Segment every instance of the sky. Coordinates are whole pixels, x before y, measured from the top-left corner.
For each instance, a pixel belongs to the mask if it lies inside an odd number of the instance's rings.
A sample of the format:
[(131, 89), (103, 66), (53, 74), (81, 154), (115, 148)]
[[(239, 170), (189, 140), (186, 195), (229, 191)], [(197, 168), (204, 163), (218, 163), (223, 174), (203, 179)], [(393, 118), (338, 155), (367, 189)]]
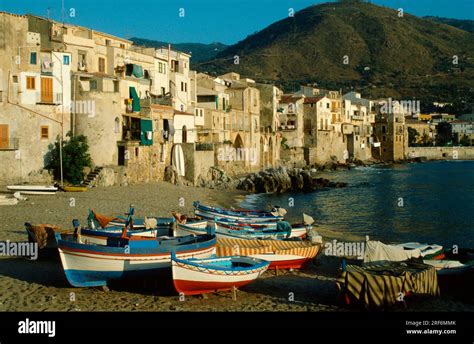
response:
[[(193, 42), (204, 43), (219, 42), (227, 44), (233, 44), (277, 21), (286, 18), (290, 7), (297, 11), (311, 5), (328, 1), (312, 0), (132, 0), (0, 0), (0, 11), (22, 14), (48, 15), (48, 7), (51, 19), (61, 20), (62, 1), (64, 1), (66, 12), (65, 21), (69, 23), (84, 26), (125, 38), (137, 37), (165, 41), (174, 43)], [(474, 0), (371, 0), (372, 3), (397, 9), (402, 7), (404, 12), (420, 16), (435, 16), (474, 20)]]

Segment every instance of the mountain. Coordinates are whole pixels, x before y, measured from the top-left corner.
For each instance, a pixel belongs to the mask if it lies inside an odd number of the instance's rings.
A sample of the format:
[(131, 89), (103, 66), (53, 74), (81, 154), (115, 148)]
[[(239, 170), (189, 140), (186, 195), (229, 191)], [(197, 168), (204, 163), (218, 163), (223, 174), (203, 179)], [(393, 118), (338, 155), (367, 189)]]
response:
[(474, 20), (463, 20), (450, 18), (438, 17), (426, 16), (425, 19), (431, 20), (436, 22), (445, 24), (473, 33), (474, 33)]
[[(177, 44), (170, 43), (173, 48), (179, 51), (192, 54), (192, 58), (191, 60), (192, 64), (197, 63), (215, 58), (216, 55), (227, 47), (227, 45), (220, 43), (203, 44), (201, 43), (175, 43)], [(154, 48), (167, 47), (169, 42), (158, 41), (139, 38), (131, 38), (130, 40), (136, 45), (150, 47)]]
[[(212, 60), (196, 64), (198, 70), (214, 74), (236, 71), (242, 75), (263, 82), (274, 82), (288, 91), (295, 90), (299, 84), (316, 83), (321, 87), (350, 90), (352, 86), (369, 96), (413, 97), (428, 101), (441, 99), (459, 103), (474, 102), (474, 34), (448, 25), (417, 17), (406, 13), (401, 18), (396, 10), (367, 3), (326, 3), (308, 7), (287, 18), (274, 23), (266, 28), (223, 50)], [(235, 65), (236, 55), (240, 62)], [(453, 64), (456, 55), (458, 64)]]

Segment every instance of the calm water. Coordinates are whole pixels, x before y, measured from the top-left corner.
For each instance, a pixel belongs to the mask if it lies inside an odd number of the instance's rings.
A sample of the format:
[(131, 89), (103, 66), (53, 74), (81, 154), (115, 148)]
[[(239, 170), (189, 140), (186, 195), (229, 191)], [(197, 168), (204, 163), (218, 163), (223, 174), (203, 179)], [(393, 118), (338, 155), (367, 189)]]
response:
[[(304, 194), (269, 195), (263, 194), (248, 196), (241, 206), (263, 208), (270, 204), (277, 204), (287, 208), (289, 220), (300, 220), (302, 212), (310, 214), (320, 226), (320, 231), (325, 237), (351, 240), (369, 235), (373, 239), (389, 243), (415, 241), (441, 244), (446, 246), (455, 244), (465, 247), (474, 247), (474, 161), (443, 161), (418, 164), (411, 164), (389, 167), (359, 168), (349, 171), (326, 173), (323, 176), (335, 181), (344, 181), (349, 183), (350, 187), (339, 189), (331, 189)], [(294, 208), (288, 206), (290, 197), (294, 198)]]

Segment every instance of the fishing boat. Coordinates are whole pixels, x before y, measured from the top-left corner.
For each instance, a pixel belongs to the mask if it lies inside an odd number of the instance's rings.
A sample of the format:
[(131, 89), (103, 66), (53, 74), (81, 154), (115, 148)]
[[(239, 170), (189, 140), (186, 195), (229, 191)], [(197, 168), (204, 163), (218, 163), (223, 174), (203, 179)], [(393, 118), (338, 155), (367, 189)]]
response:
[(313, 243), (306, 241), (293, 241), (271, 240), (247, 240), (231, 238), (217, 238), (217, 256), (222, 257), (235, 255), (248, 256), (254, 258), (262, 259), (270, 262), (269, 269), (297, 269), (301, 268), (316, 258), (321, 251), (322, 243)]
[[(127, 217), (119, 215), (115, 216), (108, 216), (98, 213), (93, 210), (89, 210), (88, 220), (88, 224), (91, 229), (105, 228), (114, 227), (124, 227), (127, 222)], [(144, 229), (163, 228), (170, 228), (175, 223), (175, 219), (172, 217), (153, 217), (137, 218), (133, 217), (131, 225), (131, 229), (136, 230)], [(129, 213), (124, 214), (128, 216), (133, 209), (129, 209)]]
[(455, 249), (450, 249), (445, 251), (442, 256), (442, 259), (424, 259), (423, 262), (429, 265), (434, 266), (439, 276), (446, 276), (463, 275), (474, 272), (474, 249), (457, 248)]
[(216, 237), (212, 233), (198, 236), (149, 238), (136, 236), (128, 237), (108, 237), (106, 245), (82, 243), (80, 235), (64, 235), (60, 233), (55, 233), (60, 257), (67, 280), (73, 287), (105, 286), (113, 280), (137, 276), (150, 276), (160, 271), (171, 268), (171, 252), (175, 252), (176, 256), (181, 259), (198, 258), (208, 258), (215, 254)]
[(52, 186), (28, 185), (9, 185), (11, 186), (7, 186), (7, 190), (15, 192), (20, 192), (21, 194), (36, 195), (55, 195), (59, 188)]
[(233, 222), (235, 223), (227, 222), (223, 222), (219, 220), (215, 220), (216, 228), (216, 233), (222, 232), (239, 235), (238, 233), (242, 233), (255, 234), (255, 236), (262, 236), (275, 239), (284, 238), (304, 238), (306, 235), (308, 230), (312, 229), (312, 225), (299, 224), (291, 225), (285, 221), (279, 221), (274, 225), (266, 226), (258, 224)]
[(394, 246), (400, 247), (407, 251), (418, 250), (420, 253), (421, 257), (425, 258), (426, 259), (434, 259), (441, 258), (437, 256), (440, 256), (443, 252), (443, 246), (435, 244), (430, 244), (414, 242), (407, 242), (409, 243), (405, 243), (399, 244)]
[(198, 228), (189, 226), (185, 224), (177, 224), (174, 233), (175, 236), (189, 235), (192, 234), (198, 235), (207, 232), (209, 228), (213, 228), (218, 238), (237, 238), (247, 240), (274, 240), (297, 239), (301, 240), (306, 234), (306, 228), (303, 232), (300, 228), (296, 231), (292, 231), (290, 225), (290, 231), (278, 229), (255, 229), (236, 226), (232, 226), (224, 225), (218, 226), (215, 224), (211, 224), (204, 228)]
[[(133, 205), (129, 210), (128, 217), (111, 218), (89, 211), (88, 226), (81, 228), (79, 220), (75, 219), (72, 221), (73, 225), (73, 229), (63, 229), (57, 226), (46, 224), (33, 225), (29, 223), (25, 223), (25, 228), (28, 234), (29, 242), (37, 242), (39, 249), (46, 249), (57, 248), (55, 233), (70, 234), (75, 233), (80, 234), (84, 243), (99, 244), (106, 245), (108, 237), (119, 237), (123, 235), (124, 229), (128, 222), (128, 226), (125, 236), (130, 237), (134, 236), (155, 238), (162, 236), (172, 236), (175, 222), (174, 218), (152, 218), (138, 219), (132, 218), (134, 211)], [(206, 234), (208, 231), (204, 231), (200, 234)]]
[(270, 262), (263, 260), (246, 256), (215, 257), (204, 259), (180, 259), (173, 253), (171, 257), (172, 261), (172, 269), (173, 281), (176, 291), (185, 295), (191, 295), (202, 294), (242, 287), (254, 281), (268, 269)]
[(210, 219), (212, 220), (216, 218), (224, 218), (236, 220), (246, 223), (277, 221), (283, 220), (287, 211), (282, 208), (274, 208), (273, 211), (259, 211), (239, 209), (240, 210), (227, 209), (202, 205), (201, 203), (196, 201), (193, 204), (195, 208), (195, 214), (200, 217)]

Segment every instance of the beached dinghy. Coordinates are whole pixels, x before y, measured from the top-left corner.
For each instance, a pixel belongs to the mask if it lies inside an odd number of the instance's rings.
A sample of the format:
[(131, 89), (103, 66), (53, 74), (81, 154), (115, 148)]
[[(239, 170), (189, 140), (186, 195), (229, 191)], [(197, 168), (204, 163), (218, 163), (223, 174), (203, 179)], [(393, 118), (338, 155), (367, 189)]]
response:
[(7, 190), (15, 192), (20, 192), (21, 194), (36, 195), (55, 195), (58, 190), (58, 188), (53, 186), (25, 185), (9, 185), (11, 186), (7, 186)]
[(306, 236), (307, 228), (299, 228), (293, 232), (291, 225), (288, 224), (287, 228), (267, 229), (256, 229), (227, 225), (220, 225), (214, 224), (210, 225), (206, 228), (196, 228), (188, 226), (185, 224), (178, 224), (174, 232), (175, 236), (194, 234), (202, 234), (206, 232), (211, 228), (214, 228), (217, 238), (238, 238), (246, 240), (274, 240), (297, 239), (301, 239)]
[[(88, 224), (91, 229), (101, 228), (118, 227), (124, 227), (127, 222), (127, 217), (119, 215), (114, 217), (107, 216), (96, 212), (93, 210), (89, 210), (88, 220)], [(136, 230), (148, 228), (168, 228), (172, 227), (176, 220), (172, 217), (154, 217), (136, 218), (134, 217), (132, 221), (131, 228)], [(128, 213), (124, 214), (128, 216), (132, 209), (130, 209)]]
[(396, 245), (394, 246), (400, 247), (407, 251), (417, 250), (420, 251), (421, 257), (425, 258), (426, 259), (437, 259), (436, 257), (442, 254), (443, 252), (443, 246), (434, 244), (430, 244), (414, 242), (410, 242), (408, 243), (404, 243)]
[(242, 287), (254, 281), (268, 269), (270, 262), (255, 258), (239, 256), (223, 257), (219, 258), (215, 257), (204, 259), (179, 259), (172, 253), (172, 269), (173, 281), (176, 291), (185, 295), (192, 295), (208, 293)]
[(197, 236), (177, 237), (144, 238), (135, 236), (118, 238), (112, 237), (107, 238), (107, 245), (88, 244), (82, 243), (80, 235), (63, 235), (55, 232), (60, 258), (68, 281), (72, 286), (79, 287), (105, 286), (109, 281), (134, 276), (150, 276), (159, 271), (171, 268), (171, 252), (175, 252), (177, 257), (181, 259), (198, 258), (208, 258), (215, 254), (216, 236), (211, 234)]
[(443, 259), (423, 259), (424, 263), (435, 267), (438, 275), (443, 276), (448, 276), (469, 274), (474, 272), (474, 249), (458, 248), (454, 249), (446, 250), (443, 255)]
[(248, 223), (261, 222), (278, 221), (283, 220), (286, 210), (279, 208), (275, 208), (274, 211), (259, 211), (239, 209), (240, 210), (226, 209), (221, 208), (206, 206), (199, 203), (201, 202), (193, 202), (195, 209), (195, 213), (197, 216), (213, 220), (216, 218), (226, 218), (239, 221), (239, 222)]
[(317, 257), (321, 250), (322, 242), (322, 237), (321, 242), (297, 241), (265, 240), (250, 240), (223, 238), (217, 238), (217, 255), (221, 257), (236, 255), (247, 256), (265, 260), (270, 262), (269, 269), (289, 269), (291, 268), (298, 269), (304, 266)]
[[(215, 221), (216, 227), (216, 233), (225, 232), (234, 233), (238, 236), (239, 230), (248, 233), (255, 233), (256, 236), (267, 234), (269, 238), (273, 239), (284, 238), (304, 238), (309, 230), (313, 229), (311, 225), (300, 224), (292, 225), (285, 221), (280, 221), (275, 223), (275, 226), (261, 226), (258, 224), (251, 224), (224, 222), (217, 220)], [(274, 237), (272, 235), (276, 233), (279, 233)]]

